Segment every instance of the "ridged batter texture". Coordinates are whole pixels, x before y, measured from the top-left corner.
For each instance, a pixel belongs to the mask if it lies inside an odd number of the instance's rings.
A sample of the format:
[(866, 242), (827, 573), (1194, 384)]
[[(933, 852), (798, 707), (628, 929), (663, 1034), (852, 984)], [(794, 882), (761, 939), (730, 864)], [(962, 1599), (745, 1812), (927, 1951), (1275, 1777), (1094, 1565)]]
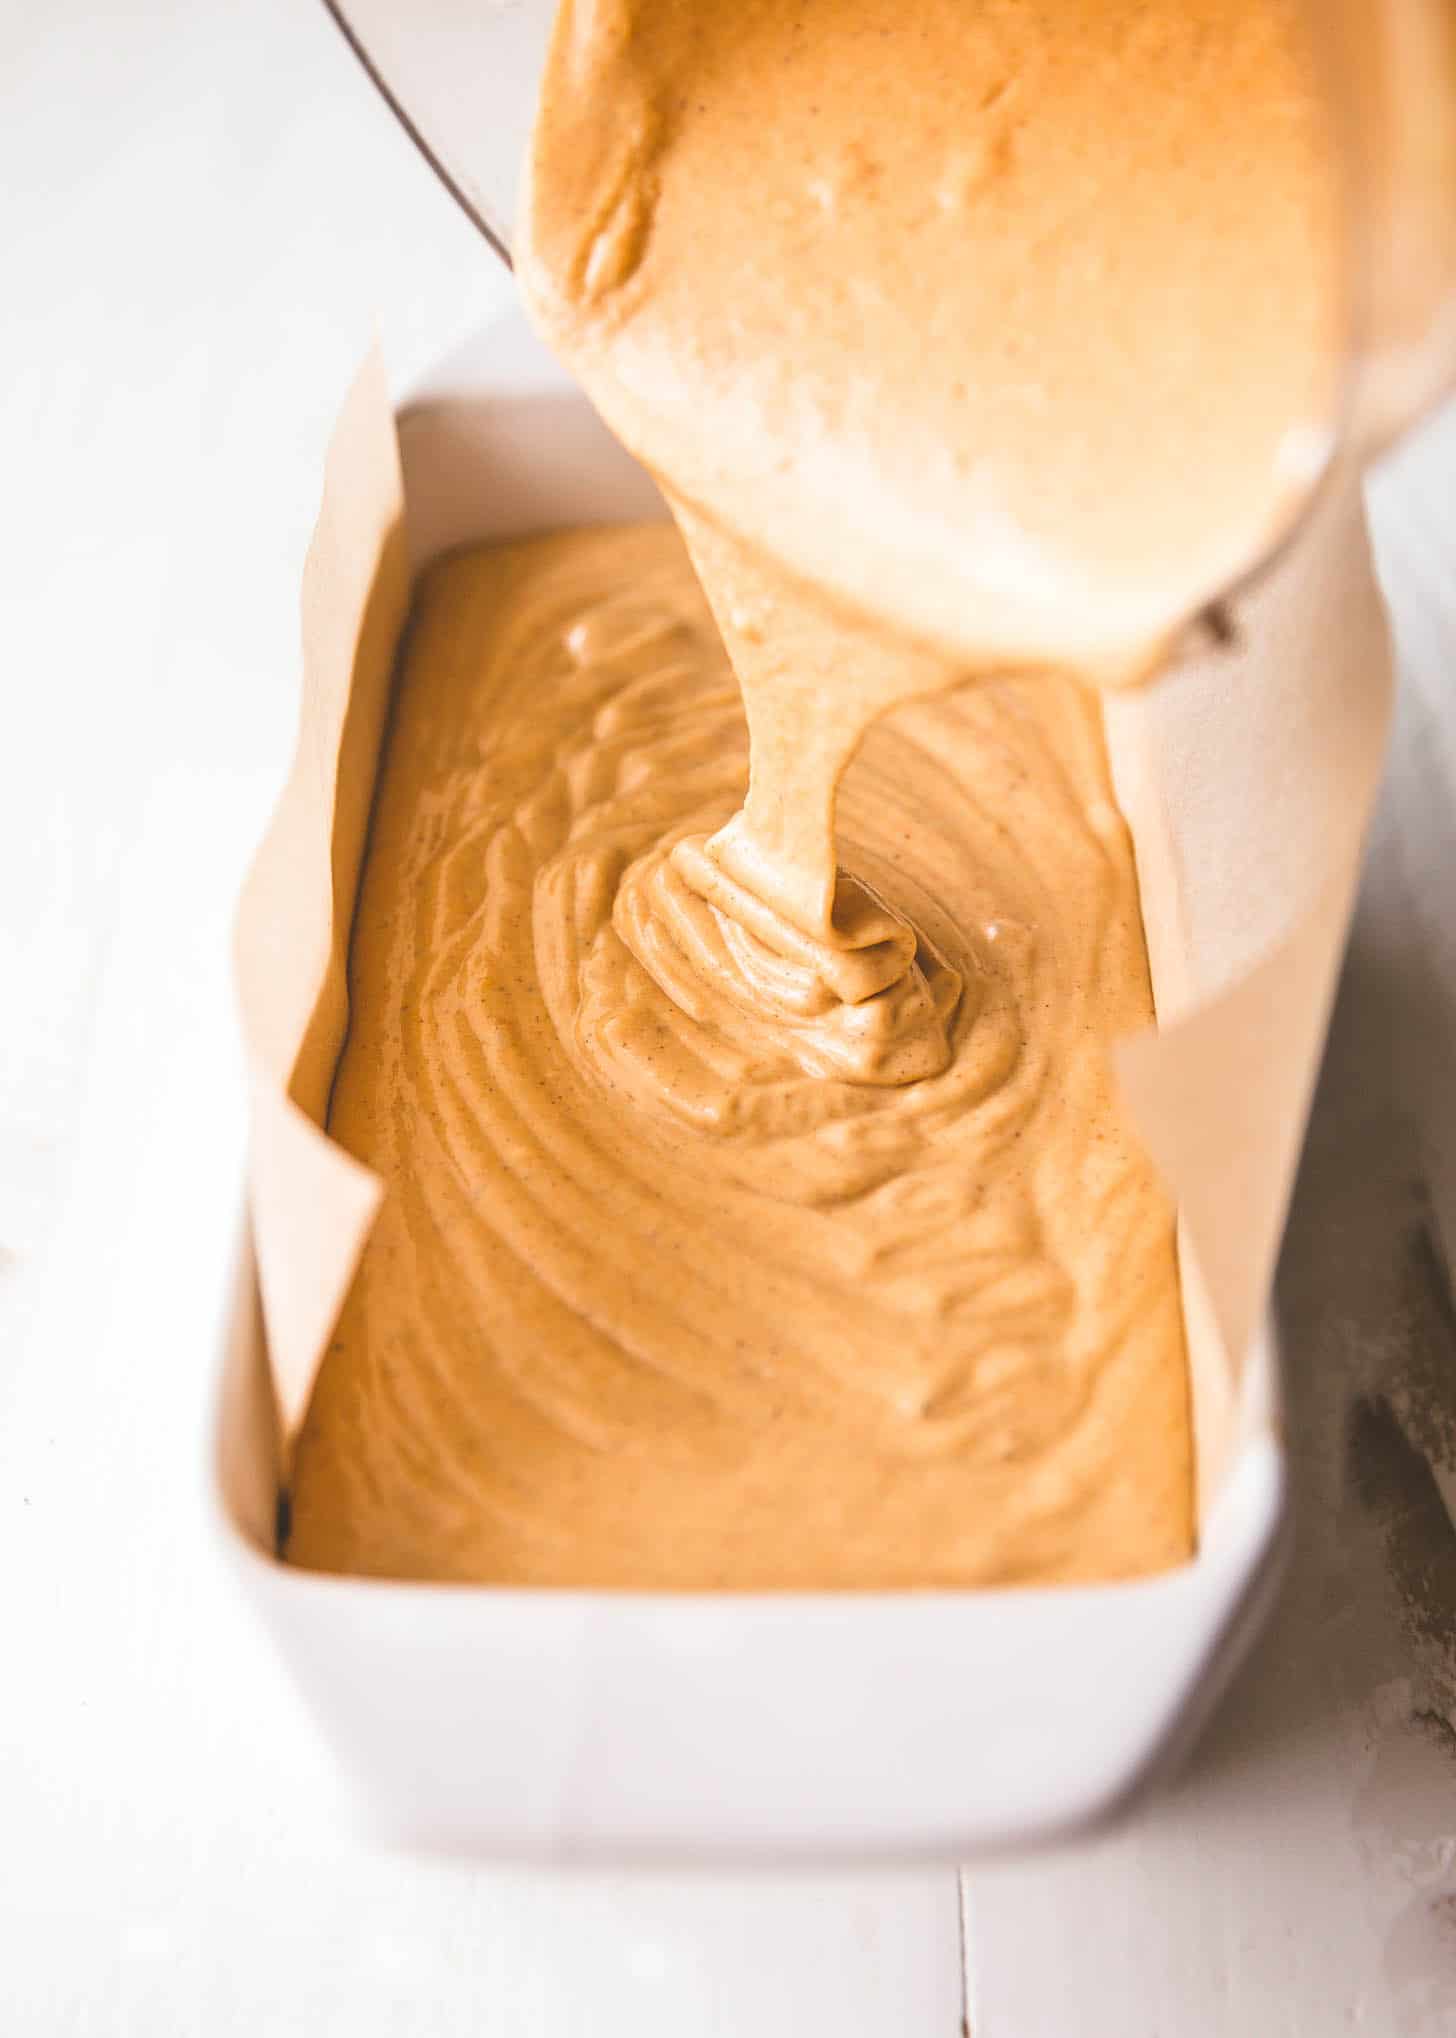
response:
[[(1071, 678), (989, 679), (902, 706), (875, 724), (840, 780), (835, 827), (862, 933), (841, 998), (823, 995), (820, 958), (749, 939), (736, 907), (702, 882), (700, 845), (742, 805), (748, 766), (743, 706), (718, 632), (676, 530), (658, 525), (561, 534), (441, 562), (424, 582), (404, 661), (353, 931), (350, 1028), (331, 1107), (332, 1136), (385, 1177), (389, 1193), (322, 1367), (297, 1449), (289, 1558), (328, 1570), (523, 1585), (768, 1589), (964, 1586), (1127, 1577), (1178, 1562), (1191, 1547), (1190, 1435), (1171, 1212), (1119, 1104), (1109, 1043), (1152, 1016), (1131, 846), (1111, 794), (1096, 701)], [(894, 1067), (906, 942), (945, 1045), (929, 1074)], [(899, 954), (890, 998), (873, 991), (878, 913)]]

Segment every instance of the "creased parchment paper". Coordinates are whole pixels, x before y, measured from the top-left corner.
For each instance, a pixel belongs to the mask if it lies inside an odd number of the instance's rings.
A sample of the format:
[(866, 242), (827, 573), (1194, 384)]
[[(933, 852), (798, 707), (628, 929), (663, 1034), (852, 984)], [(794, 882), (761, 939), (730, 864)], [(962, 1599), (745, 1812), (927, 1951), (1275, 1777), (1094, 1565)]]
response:
[[(1274, 1411), (1241, 1389), (1245, 1355), (1267, 1296), (1384, 745), (1392, 663), (1355, 478), (1327, 493), (1294, 547), (1236, 609), (1237, 642), (1186, 664), (1152, 688), (1108, 700), (1106, 719), (1115, 784), (1135, 842), (1160, 1027), (1121, 1044), (1119, 1070), (1144, 1138), (1177, 1195), (1202, 1517), (1241, 1434), (1268, 1426)], [(347, 942), (396, 645), (407, 613), (409, 573), (398, 445), (378, 354), (365, 363), (339, 418), (302, 591), (302, 700), (296, 761), (241, 900), (235, 956), (251, 1087), (251, 1212), (284, 1469), (321, 1358), (384, 1188), (320, 1131), (347, 1022)], [(602, 515), (596, 478), (583, 474), (589, 521)], [(512, 526), (508, 500), (489, 511), (491, 534)], [(532, 498), (519, 527), (540, 527), (539, 504)]]

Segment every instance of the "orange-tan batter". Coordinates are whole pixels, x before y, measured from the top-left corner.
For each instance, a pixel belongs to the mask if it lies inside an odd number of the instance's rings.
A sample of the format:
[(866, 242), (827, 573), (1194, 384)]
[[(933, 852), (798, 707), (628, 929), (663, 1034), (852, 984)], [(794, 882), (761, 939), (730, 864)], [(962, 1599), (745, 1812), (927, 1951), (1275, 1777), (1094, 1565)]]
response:
[(299, 1448), (291, 1556), (335, 1568), (523, 1583), (761, 1587), (961, 1584), (1124, 1576), (1175, 1561), (1190, 1549), (1189, 1439), (1171, 1212), (1124, 1119), (1109, 1076), (1110, 1040), (1151, 1016), (1132, 858), (1108, 785), (1097, 709), (1078, 681), (1145, 677), (1193, 610), (1263, 549), (1323, 456), (1344, 326), (1333, 158), (1292, 0), (590, 0), (564, 0), (542, 91), (519, 265), (526, 304), (618, 434), (661, 478), (681, 530), (587, 532), (445, 565), (430, 581), (403, 684), (353, 940), (354, 1017), (330, 1123), (392, 1190), (321, 1375)]
[(1125, 1122), (1111, 1079), (1107, 1042), (1151, 1014), (1130, 846), (1108, 785), (1096, 700), (1064, 678), (989, 681), (902, 708), (876, 726), (843, 779), (839, 825), (845, 859), (905, 911), (957, 980), (944, 1071), (900, 1085), (807, 1071), (799, 986), (745, 1016), (693, 947), (728, 935), (671, 877), (673, 845), (714, 831), (742, 799), (747, 763), (743, 709), (719, 638), (676, 532), (662, 525), (566, 535), (445, 561), (426, 578), (403, 672), (353, 935), (351, 1029), (332, 1101), (333, 1136), (385, 1175), (390, 1191), (322, 1369), (297, 1452), (290, 1556), (309, 1565), (398, 1576), (631, 1587), (891, 1587), (1126, 1576), (1178, 1560), (1190, 1541), (1189, 1438), (1170, 1212)]

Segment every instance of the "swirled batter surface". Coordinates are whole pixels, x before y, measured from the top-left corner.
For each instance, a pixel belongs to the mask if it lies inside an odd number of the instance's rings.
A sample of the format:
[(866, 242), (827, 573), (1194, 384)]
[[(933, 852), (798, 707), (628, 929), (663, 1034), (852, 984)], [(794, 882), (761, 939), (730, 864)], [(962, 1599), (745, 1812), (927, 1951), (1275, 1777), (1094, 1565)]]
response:
[[(744, 709), (720, 637), (676, 532), (665, 525), (564, 535), (445, 561), (426, 580), (400, 686), (353, 936), (351, 1028), (331, 1109), (333, 1135), (386, 1176), (390, 1191), (322, 1370), (297, 1452), (290, 1557), (308, 1565), (405, 1577), (627, 1587), (894, 1587), (1122, 1577), (1179, 1560), (1191, 1537), (1186, 1395), (1170, 1211), (1124, 1118), (1109, 1074), (1109, 1041), (1151, 1015), (1131, 849), (1109, 788), (1096, 703), (1068, 678), (983, 682), (904, 707), (874, 727), (842, 779), (837, 824), (861, 933), (880, 915), (916, 930), (916, 964), (944, 1044), (943, 1064), (906, 1081), (885, 1066), (900, 1030), (850, 964), (844, 999), (815, 996), (813, 958), (745, 948), (741, 921), (693, 888), (694, 856), (743, 801), (748, 763)], [(866, 1043), (825, 1025), (860, 1011)], [(874, 978), (874, 942), (851, 951)]]

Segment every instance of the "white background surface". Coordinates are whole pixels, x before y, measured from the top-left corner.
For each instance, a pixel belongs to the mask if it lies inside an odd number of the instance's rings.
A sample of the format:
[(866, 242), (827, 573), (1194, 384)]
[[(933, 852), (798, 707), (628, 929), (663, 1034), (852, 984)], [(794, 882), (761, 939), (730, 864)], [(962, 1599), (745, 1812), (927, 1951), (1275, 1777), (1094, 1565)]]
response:
[[(0, 797), (0, 2030), (42, 2038), (89, 2034), (502, 2034), (936, 2032), (952, 1991), (925, 1967), (911, 1892), (868, 1882), (715, 1891), (702, 1884), (572, 1882), (381, 1856), (356, 1840), (309, 1722), (240, 1607), (209, 1538), (204, 1457), (217, 1321), (238, 1205), (243, 1118), (225, 958), (231, 899), (286, 762), (295, 711), (297, 584), (330, 419), (375, 322), (401, 384), (508, 287), (382, 109), (313, 0), (31, 6), (0, 0), (0, 473), (6, 631)], [(1120, 1837), (970, 1880), (975, 2038), (1324, 2038), (1456, 2031), (1456, 1783), (1432, 1720), (1451, 1717), (1438, 1643), (1412, 1653), (1339, 1485), (1343, 1381), (1389, 1360), (1390, 1334), (1329, 1274), (1343, 1183), (1377, 1182), (1391, 1207), (1451, 1166), (1435, 1097), (1456, 1055), (1434, 1046), (1407, 1145), (1378, 1144), (1410, 1097), (1371, 1106), (1372, 1011), (1390, 1010), (1388, 929), (1440, 960), (1440, 885), (1416, 911), (1396, 869), (1430, 873), (1440, 841), (1389, 822), (1389, 875), (1366, 906), (1366, 971), (1346, 992), (1336, 1059), (1356, 1080), (1325, 1094), (1284, 1291), (1330, 1371), (1295, 1392), (1311, 1485), (1292, 1606), (1182, 1789)], [(1448, 422), (1383, 485), (1381, 551), (1418, 681), (1404, 751), (1411, 773), (1438, 771), (1440, 689), (1456, 696), (1456, 432)], [(1368, 1133), (1389, 1173), (1351, 1156)]]

